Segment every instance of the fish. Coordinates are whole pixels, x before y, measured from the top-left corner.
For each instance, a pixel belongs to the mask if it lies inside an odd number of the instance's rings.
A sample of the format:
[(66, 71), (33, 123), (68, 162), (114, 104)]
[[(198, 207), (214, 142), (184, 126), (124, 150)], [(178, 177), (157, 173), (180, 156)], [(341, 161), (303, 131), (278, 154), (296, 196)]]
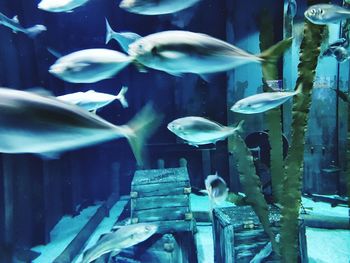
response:
[(21, 32), (27, 35), (31, 38), (34, 38), (42, 32), (47, 30), (46, 26), (39, 24), (33, 26), (28, 28), (25, 28), (20, 25), (19, 21), (17, 16), (15, 16), (11, 19), (2, 13), (0, 11), (0, 24), (1, 24), (11, 29), (14, 33)]
[(166, 31), (155, 33), (139, 39), (129, 45), (128, 54), (137, 62), (147, 67), (163, 71), (176, 76), (180, 76), (184, 73), (194, 73), (202, 76), (206, 74), (227, 71), (239, 66), (249, 63), (275, 63), (282, 54), (291, 44), (292, 38), (284, 40), (278, 43), (259, 55), (253, 55), (226, 42), (215, 38), (205, 34), (186, 31), (178, 31)]
[(59, 58), (50, 68), (48, 72), (61, 79), (73, 83), (92, 83), (111, 78), (120, 71), (132, 62), (133, 59), (120, 52), (107, 49), (97, 48), (95, 49), (86, 49), (74, 52)]
[(350, 18), (350, 10), (337, 5), (329, 4), (317, 4), (309, 7), (304, 13), (305, 18), (309, 20), (311, 23), (319, 25), (324, 25), (337, 23), (341, 21), (342, 20)]
[(206, 179), (205, 180), (205, 186), (208, 193), (209, 198), (216, 204), (219, 204), (226, 200), (228, 193), (229, 190), (226, 183), (222, 177), (218, 176), (217, 172), (215, 175), (208, 175)]
[(301, 86), (298, 90), (291, 92), (266, 92), (258, 94), (253, 95), (242, 99), (238, 101), (231, 107), (231, 111), (239, 113), (248, 114), (253, 114), (265, 112), (269, 110), (277, 107), (281, 105), (297, 94), (301, 92)]
[(291, 18), (292, 19), (294, 18), (297, 12), (297, 5), (296, 0), (289, 0), (287, 6), (287, 16)]
[(146, 240), (156, 233), (159, 227), (155, 224), (149, 223), (137, 223), (139, 224), (134, 224), (123, 226), (115, 232), (112, 232), (105, 235), (93, 246), (84, 252), (83, 257), (81, 263), (89, 263), (97, 259), (103, 255), (114, 251), (114, 254), (118, 254), (122, 249), (130, 247), (142, 242)]
[(89, 111), (95, 111), (107, 105), (115, 100), (119, 100), (123, 108), (128, 108), (128, 103), (125, 97), (125, 93), (127, 92), (128, 88), (123, 86), (119, 93), (115, 96), (110, 94), (97, 92), (93, 90), (90, 90), (86, 92), (79, 92), (58, 96), (56, 97), (59, 99), (76, 105)]
[(0, 152), (17, 154), (20, 153), (31, 153), (39, 155), (44, 158), (58, 158), (60, 153), (120, 138), (126, 138), (129, 142), (138, 164), (143, 166), (143, 145), (160, 123), (160, 115), (156, 113), (151, 105), (147, 105), (130, 121), (126, 124), (121, 126), (112, 124), (99, 117), (95, 114), (89, 112), (75, 105), (60, 100), (54, 97), (40, 95), (32, 92), (16, 90), (4, 88), (0, 88)]
[(188, 144), (197, 147), (200, 145), (211, 144), (211, 143), (215, 144), (216, 142), (225, 139), (236, 132), (241, 132), (244, 121), (242, 121), (235, 127), (225, 126), (202, 117), (192, 116), (180, 118), (173, 121), (168, 124), (167, 127), (169, 130), (182, 139)]
[(189, 8), (197, 3), (202, 0), (185, 0), (187, 1), (181, 0), (122, 0), (119, 7), (129, 12), (137, 14), (148, 15), (158, 15), (169, 14), (173, 13)]
[(345, 102), (350, 104), (350, 99), (347, 93), (344, 92), (338, 89), (330, 88), (336, 92), (337, 96)]
[(38, 9), (50, 12), (66, 12), (68, 13), (73, 11), (73, 9), (77, 8), (85, 4), (90, 0), (41, 0), (38, 5), (37, 4)]
[(111, 39), (115, 39), (119, 44), (123, 50), (123, 51), (128, 52), (129, 45), (134, 42), (138, 39), (142, 37), (136, 33), (130, 32), (115, 32), (111, 27), (107, 19), (106, 20), (106, 44), (108, 44), (109, 43)]

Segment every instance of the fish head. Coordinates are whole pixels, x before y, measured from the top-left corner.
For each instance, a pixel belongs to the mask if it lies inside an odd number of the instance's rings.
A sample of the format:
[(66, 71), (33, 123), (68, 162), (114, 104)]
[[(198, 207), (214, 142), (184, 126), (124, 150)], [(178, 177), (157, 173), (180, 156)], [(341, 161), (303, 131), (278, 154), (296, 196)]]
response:
[(250, 112), (254, 111), (254, 105), (248, 102), (242, 101), (238, 101), (231, 107), (231, 111), (239, 113), (252, 113)]
[(171, 122), (167, 125), (168, 130), (169, 130), (175, 134), (180, 137), (183, 137), (187, 135), (186, 126), (181, 121), (181, 119), (178, 119)]
[(49, 72), (54, 75), (60, 78), (65, 79), (69, 79), (74, 78), (74, 76), (78, 73), (82, 71), (87, 67), (90, 65), (86, 63), (75, 63), (71, 61), (59, 60), (49, 68)]
[(158, 63), (159, 54), (157, 52), (157, 46), (151, 41), (150, 41), (146, 38), (140, 38), (128, 46), (128, 55), (142, 64), (147, 65), (151, 65), (151, 66)]
[(205, 181), (205, 185), (211, 199), (217, 204), (225, 200), (226, 200), (228, 193), (228, 189), (225, 180), (216, 173), (215, 175), (208, 175)]
[(304, 13), (305, 18), (306, 18), (311, 22), (315, 24), (319, 24), (322, 25), (325, 23), (324, 21), (326, 17), (326, 9), (321, 5), (313, 5), (315, 6), (310, 6)]
[(131, 235), (132, 243), (138, 244), (139, 243), (144, 241), (150, 237), (157, 232), (158, 228), (159, 227), (155, 224), (147, 223), (140, 223), (136, 225), (135, 225), (134, 231), (129, 231), (132, 232)]

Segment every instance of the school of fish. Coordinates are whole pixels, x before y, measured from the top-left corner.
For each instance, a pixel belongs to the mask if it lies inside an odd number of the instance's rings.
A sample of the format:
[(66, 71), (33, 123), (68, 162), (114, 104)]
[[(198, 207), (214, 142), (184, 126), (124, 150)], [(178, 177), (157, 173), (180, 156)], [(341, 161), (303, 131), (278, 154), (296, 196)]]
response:
[[(115, 125), (96, 115), (96, 111), (118, 100), (124, 109), (130, 106), (126, 98), (127, 87), (122, 87), (116, 95), (90, 90), (54, 96), (0, 87), (0, 153), (32, 153), (47, 158), (57, 158), (64, 152), (120, 138), (127, 138), (138, 164), (143, 165), (143, 146), (161, 123), (161, 114), (157, 113), (150, 104), (146, 105), (134, 118), (124, 125)], [(50, 74), (64, 81), (72, 83), (93, 83), (116, 77), (118, 73), (131, 64), (136, 65), (139, 70), (145, 72), (149, 69), (162, 71), (177, 77), (188, 73), (195, 74), (206, 80), (208, 74), (228, 71), (249, 63), (265, 64), (276, 63), (283, 54), (292, 44), (292, 38), (285, 39), (258, 54), (252, 54), (225, 41), (203, 33), (180, 30), (169, 30), (142, 36), (134, 32), (113, 31), (110, 21), (105, 17), (106, 29), (105, 43), (107, 44), (113, 39), (117, 41), (123, 52), (102, 48), (93, 48), (80, 50), (64, 55), (57, 55), (57, 61), (47, 70)], [(167, 124), (167, 129), (188, 144), (197, 147), (208, 144), (214, 144), (242, 130), (244, 121), (240, 121), (236, 126), (226, 126), (200, 116), (188, 116), (176, 119)], [(94, 246), (85, 251), (81, 262), (88, 263), (109, 252), (118, 253), (123, 249), (137, 244), (149, 238), (157, 232), (158, 225), (150, 223), (140, 223), (124, 226), (115, 232), (111, 232), (102, 237)], [(203, 0), (122, 0), (118, 6), (126, 12), (149, 16), (171, 14), (200, 5)], [(244, 114), (256, 114), (265, 112), (279, 106), (300, 93), (300, 90), (266, 92), (245, 97), (235, 103), (230, 109), (234, 112)], [(350, 10), (334, 4), (317, 4), (307, 8), (304, 13), (305, 18), (313, 24), (322, 25), (337, 23), (350, 18)], [(73, 13), (78, 9), (89, 4), (90, 0), (41, 0), (36, 7), (44, 12), (59, 13)], [(205, 181), (206, 192), (213, 204), (218, 204), (226, 200), (229, 190), (223, 178), (216, 174), (207, 177)], [(39, 24), (29, 27), (22, 26), (17, 16), (11, 18), (0, 12), (0, 24), (16, 33), (20, 32), (34, 39), (47, 30), (46, 26)], [(341, 63), (350, 59), (348, 48), (350, 42), (346, 39), (341, 39), (333, 43), (323, 52), (322, 57), (333, 56)], [(292, 19), (297, 15), (297, 2), (290, 0), (287, 7), (287, 16)]]

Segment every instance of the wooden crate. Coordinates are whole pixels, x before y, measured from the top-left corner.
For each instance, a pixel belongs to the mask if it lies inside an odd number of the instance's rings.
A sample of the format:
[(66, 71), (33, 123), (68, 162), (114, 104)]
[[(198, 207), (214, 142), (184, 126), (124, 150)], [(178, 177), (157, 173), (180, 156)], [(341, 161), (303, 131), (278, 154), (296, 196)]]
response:
[[(266, 246), (269, 241), (269, 237), (264, 231), (258, 218), (250, 206), (237, 206), (239, 207), (220, 208), (214, 209), (213, 214), (214, 257), (216, 263), (241, 263), (250, 262), (254, 257), (258, 253)], [(300, 246), (300, 262), (304, 263), (307, 262), (306, 240), (305, 233), (305, 227), (302, 223), (300, 226), (299, 240)], [(270, 220), (273, 231), (277, 232), (279, 228), (280, 216), (280, 210), (274, 207), (270, 207)], [(268, 258), (263, 262), (280, 262), (278, 256), (272, 252)]]
[(123, 252), (116, 256), (113, 262), (121, 263), (125, 262), (129, 262), (131, 260), (138, 262), (147, 263), (197, 263), (197, 258), (193, 235), (189, 232), (180, 232), (182, 233), (164, 234), (159, 234), (155, 235), (146, 241), (128, 249), (122, 251)]
[(140, 170), (136, 171), (131, 187), (131, 223), (151, 222), (155, 222), (159, 225), (159, 229), (158, 233), (166, 233), (184, 231), (193, 231), (195, 225), (192, 213), (190, 207), (190, 197), (191, 189), (188, 172), (186, 168), (183, 167), (179, 168), (175, 168), (151, 170)]

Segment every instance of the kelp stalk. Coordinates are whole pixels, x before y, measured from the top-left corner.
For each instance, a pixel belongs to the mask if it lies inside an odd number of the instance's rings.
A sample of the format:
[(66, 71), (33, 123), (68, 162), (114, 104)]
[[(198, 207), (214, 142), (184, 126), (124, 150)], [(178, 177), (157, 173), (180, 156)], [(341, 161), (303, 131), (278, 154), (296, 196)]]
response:
[(296, 89), (301, 88), (302, 92), (294, 97), (294, 101), (292, 111), (292, 133), (291, 144), (288, 155), (285, 161), (285, 175), (283, 187), (281, 230), (281, 250), (282, 262), (298, 262), (298, 236), (299, 228), (298, 219), (301, 200), (301, 196), (305, 135), (307, 127), (309, 110), (311, 105), (311, 98), (316, 69), (325, 27), (312, 24), (305, 20), (304, 31), (304, 35), (300, 49), (300, 61), (298, 67), (298, 71), (299, 75), (296, 84)]
[(243, 190), (246, 196), (245, 201), (246, 204), (251, 205), (253, 209), (258, 217), (265, 231), (268, 235), (271, 241), (274, 251), (279, 254), (279, 250), (278, 245), (275, 240), (275, 236), (270, 226), (268, 207), (265, 199), (261, 189), (261, 185), (260, 178), (256, 174), (256, 170), (251, 152), (247, 147), (244, 141), (238, 133), (235, 133), (232, 137), (234, 147), (233, 151), (237, 160), (237, 166)]
[[(283, 173), (280, 171), (283, 171), (283, 148), (282, 131), (281, 112), (281, 108), (280, 107), (267, 111), (266, 115), (269, 143), (271, 148), (270, 151), (270, 168), (272, 187), (272, 192), (275, 202), (279, 202), (282, 190)], [(267, 10), (263, 10), (260, 19), (260, 50), (265, 50), (274, 44), (274, 33), (273, 23), (271, 15)], [(264, 63), (262, 66), (263, 78), (263, 82), (265, 87), (267, 87), (266, 82), (272, 80), (278, 80), (279, 76), (278, 68), (276, 64), (269, 65)], [(263, 89), (267, 91), (268, 87)]]

